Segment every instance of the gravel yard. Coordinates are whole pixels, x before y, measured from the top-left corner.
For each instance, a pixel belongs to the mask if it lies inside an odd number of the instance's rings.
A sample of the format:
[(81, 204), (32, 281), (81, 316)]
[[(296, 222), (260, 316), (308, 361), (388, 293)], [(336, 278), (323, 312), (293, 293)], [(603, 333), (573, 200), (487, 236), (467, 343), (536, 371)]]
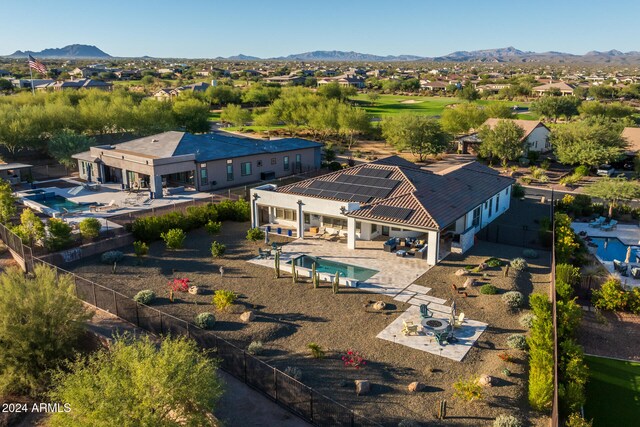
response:
[[(525, 353), (507, 348), (506, 339), (510, 334), (524, 332), (518, 321), (523, 312), (511, 313), (498, 295), (480, 295), (478, 285), (468, 289), (468, 298), (456, 297), (458, 312), (463, 311), (468, 318), (488, 323), (488, 327), (461, 363), (376, 338), (409, 305), (355, 288), (345, 289), (335, 296), (327, 283), (315, 290), (310, 283), (293, 283), (289, 274), (276, 280), (274, 270), (245, 262), (256, 255), (263, 242), (250, 242), (243, 239), (249, 224), (226, 222), (220, 235), (212, 238), (202, 230), (191, 231), (182, 250), (167, 251), (162, 241), (152, 244), (147, 258), (139, 265), (131, 247), (125, 250), (125, 259), (118, 264), (116, 273), (112, 274), (112, 266), (101, 264), (99, 257), (86, 259), (66, 267), (71, 271), (132, 297), (141, 289), (153, 289), (159, 297), (151, 306), (191, 322), (197, 313), (210, 311), (216, 314), (215, 333), (243, 348), (253, 341), (262, 340), (265, 348), (262, 359), (282, 369), (289, 366), (301, 368), (303, 382), (368, 417), (393, 427), (404, 418), (439, 426), (434, 417), (439, 400), (447, 399), (449, 417), (442, 425), (488, 426), (499, 413), (512, 413), (527, 417), (532, 425), (545, 425), (545, 418), (526, 411), (526, 368)], [(461, 285), (466, 278), (454, 276), (454, 272), (466, 265), (476, 265), (492, 256), (506, 260), (522, 255), (522, 250), (516, 247), (480, 242), (464, 256), (453, 254), (414, 282), (432, 288), (430, 295), (447, 299), (449, 305), (454, 295), (451, 284)], [(517, 288), (526, 295), (532, 292), (548, 292), (549, 254), (540, 253), (540, 258), (531, 261), (529, 271), (516, 279), (514, 272), (505, 277), (501, 268), (489, 268), (486, 280), (480, 272), (473, 276), (481, 282), (490, 282), (503, 292)], [(488, 374), (495, 378), (495, 386), (485, 389), (485, 399), (468, 403), (453, 398), (453, 382), (480, 374)], [(169, 281), (185, 277), (205, 290), (203, 295), (177, 294), (174, 304), (169, 301)], [(237, 306), (226, 312), (217, 312), (211, 302), (213, 291), (226, 288), (238, 294)], [(348, 348), (363, 352), (368, 362), (363, 370), (344, 367), (340, 357)], [(357, 397), (353, 385), (354, 379), (369, 379), (373, 385), (371, 394)], [(214, 260), (210, 254), (210, 243), (215, 239), (227, 245), (227, 252), (223, 258)], [(319, 344), (326, 352), (325, 359), (313, 359), (306, 345), (312, 342)], [(247, 309), (256, 311), (256, 319), (248, 325), (240, 321), (240, 313)], [(406, 388), (413, 380), (426, 384), (425, 391), (410, 394)], [(381, 313), (370, 308), (377, 299), (386, 302), (388, 308)], [(515, 358), (515, 363), (503, 362), (497, 355), (505, 350)], [(502, 371), (507, 367), (512, 373), (507, 377)], [(224, 267), (224, 277), (218, 270)]]

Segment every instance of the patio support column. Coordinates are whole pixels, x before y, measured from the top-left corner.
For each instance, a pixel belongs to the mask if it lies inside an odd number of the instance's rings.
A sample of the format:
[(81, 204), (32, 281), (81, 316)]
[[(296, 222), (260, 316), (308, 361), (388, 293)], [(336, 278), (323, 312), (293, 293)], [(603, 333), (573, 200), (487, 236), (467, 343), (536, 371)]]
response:
[(127, 170), (123, 168), (122, 170), (121, 168), (122, 178), (122, 183), (125, 189), (129, 185), (128, 178), (128, 174)]
[(153, 194), (154, 198), (162, 198), (163, 196), (162, 181), (162, 176), (160, 175), (154, 175), (150, 176), (150, 189)]
[(302, 200), (298, 200), (297, 203), (298, 207), (297, 236), (302, 239), (304, 238), (304, 223), (303, 204)]
[(347, 220), (347, 245), (348, 249), (355, 249), (356, 247), (356, 222), (355, 218), (348, 217)]
[(259, 227), (258, 211), (257, 204), (257, 200), (258, 200), (260, 196), (256, 193), (254, 193), (252, 199), (251, 221), (251, 227), (254, 228)]
[(427, 260), (428, 264), (432, 265), (436, 265), (438, 261), (439, 243), (439, 232), (435, 231), (428, 231), (427, 234), (428, 238), (427, 243), (428, 243), (427, 254)]

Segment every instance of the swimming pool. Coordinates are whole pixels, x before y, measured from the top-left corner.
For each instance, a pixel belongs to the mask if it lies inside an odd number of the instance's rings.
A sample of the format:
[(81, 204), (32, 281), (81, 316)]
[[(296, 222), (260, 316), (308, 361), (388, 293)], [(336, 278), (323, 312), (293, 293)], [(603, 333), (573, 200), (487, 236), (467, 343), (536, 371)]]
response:
[[(615, 259), (620, 261), (624, 261), (626, 257), (628, 246), (621, 242), (618, 238), (612, 237), (591, 237), (591, 241), (597, 245), (597, 249), (596, 253), (599, 258), (606, 261), (612, 261)], [(633, 249), (630, 262), (635, 262), (635, 251)]]
[(295, 265), (311, 270), (314, 262), (316, 265), (316, 271), (319, 273), (324, 273), (334, 275), (339, 272), (341, 277), (353, 279), (360, 281), (365, 281), (379, 272), (376, 270), (370, 269), (342, 263), (328, 260), (317, 257), (303, 255), (294, 259)]
[(60, 212), (74, 212), (86, 210), (89, 208), (90, 204), (82, 204), (76, 203), (54, 193), (50, 192), (42, 192), (44, 193), (35, 194), (27, 196), (26, 199), (34, 201)]

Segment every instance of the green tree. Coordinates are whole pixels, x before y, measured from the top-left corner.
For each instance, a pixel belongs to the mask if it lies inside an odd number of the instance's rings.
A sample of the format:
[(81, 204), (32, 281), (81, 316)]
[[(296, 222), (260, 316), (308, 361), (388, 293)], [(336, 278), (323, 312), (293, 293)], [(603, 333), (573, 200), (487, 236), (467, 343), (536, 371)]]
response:
[(16, 205), (17, 201), (16, 197), (13, 195), (13, 191), (9, 182), (1, 178), (0, 179), (0, 223), (7, 224), (16, 213), (17, 209)]
[(229, 104), (222, 109), (221, 116), (221, 120), (224, 122), (231, 123), (235, 126), (243, 126), (251, 121), (252, 116), (251, 111), (247, 109), (243, 109), (241, 106), (233, 104)]
[(488, 105), (485, 109), (488, 118), (502, 118), (507, 119), (513, 117), (513, 109), (508, 104), (504, 103), (493, 103)]
[(79, 229), (81, 234), (83, 238), (88, 239), (94, 239), (98, 237), (102, 226), (101, 222), (96, 218), (86, 218), (79, 222)]
[(354, 142), (354, 138), (356, 134), (364, 134), (370, 130), (370, 120), (365, 110), (360, 108), (349, 106), (345, 104), (341, 104), (339, 109), (338, 116), (339, 133), (345, 136), (347, 140), (348, 149), (351, 149)]
[(561, 163), (569, 165), (577, 164), (589, 166), (596, 166), (603, 163), (607, 163), (620, 157), (626, 144), (621, 135), (621, 127), (612, 125), (608, 120), (592, 120), (570, 123), (556, 127), (550, 137), (557, 158)]
[(505, 167), (509, 160), (513, 160), (519, 157), (522, 153), (524, 149), (524, 130), (511, 120), (499, 120), (494, 127), (484, 126), (479, 130), (479, 137), (482, 141), (479, 147), (480, 154), (485, 157), (496, 157), (500, 159)]
[(422, 161), (428, 155), (435, 155), (444, 152), (450, 145), (451, 139), (451, 135), (444, 131), (438, 121), (431, 117), (408, 114), (392, 116), (386, 117), (381, 123), (383, 137), (398, 150), (408, 150)]
[(145, 75), (147, 76), (142, 77), (140, 81), (141, 84), (145, 86), (147, 86), (151, 85), (155, 82), (155, 78), (154, 77), (150, 75)]
[(0, 395), (27, 393), (33, 395), (43, 392), (49, 383), (51, 369), (58, 367), (64, 359), (70, 356), (84, 329), (83, 323), (91, 317), (87, 312), (82, 302), (74, 296), (74, 281), (69, 275), (57, 275), (54, 270), (42, 265), (35, 265), (35, 276), (28, 276), (16, 268), (10, 268), (0, 275), (0, 342), (2, 346), (0, 353)]
[(547, 410), (551, 407), (553, 395), (554, 371), (554, 348), (551, 303), (545, 295), (533, 293), (530, 297), (529, 302), (533, 312), (534, 318), (527, 341), (529, 349), (529, 387), (528, 394), (529, 402), (533, 409), (541, 411)]
[(471, 83), (467, 83), (462, 89), (457, 91), (457, 94), (460, 98), (470, 102), (479, 99), (480, 96), (479, 93), (474, 87)]
[(375, 104), (380, 98), (380, 94), (377, 92), (368, 92), (367, 95), (367, 97), (371, 103), (371, 104)]
[(486, 121), (487, 117), (486, 111), (473, 104), (467, 103), (459, 104), (451, 108), (447, 108), (442, 112), (441, 123), (444, 130), (452, 134), (463, 134), (467, 133), (472, 129), (477, 129)]
[(61, 219), (55, 218), (51, 218), (48, 222), (48, 234), (45, 240), (45, 246), (51, 251), (57, 251), (66, 248), (71, 242), (71, 236), (72, 230), (71, 226)]
[(87, 357), (69, 364), (66, 371), (60, 371), (55, 377), (55, 389), (49, 394), (52, 401), (69, 403), (73, 411), (55, 413), (50, 420), (50, 426), (100, 426), (127, 425), (154, 426), (211, 425), (213, 421), (211, 415), (223, 390), (221, 381), (217, 375), (215, 362), (199, 349), (194, 342), (186, 339), (164, 338), (159, 346), (147, 337), (135, 340), (128, 337), (121, 337), (115, 341), (110, 350), (101, 350)]
[(77, 160), (73, 159), (72, 155), (88, 150), (90, 146), (95, 145), (95, 140), (92, 138), (77, 134), (70, 130), (64, 130), (52, 136), (47, 145), (49, 153), (52, 157), (56, 159), (59, 163), (68, 168), (73, 168), (77, 166)]
[(636, 112), (635, 108), (623, 104), (619, 102), (615, 102), (606, 104), (596, 101), (591, 101), (580, 104), (579, 111), (584, 117), (606, 117), (612, 119), (620, 119), (634, 115)]
[(20, 225), (14, 230), (21, 238), (23, 242), (33, 247), (34, 243), (38, 242), (44, 239), (45, 235), (45, 226), (41, 219), (29, 208), (25, 208), (20, 217)]
[(13, 87), (12, 83), (8, 80), (3, 78), (0, 78), (0, 91), (3, 92), (9, 92), (13, 91)]
[(308, 125), (317, 135), (319, 135), (321, 140), (325, 140), (330, 135), (338, 134), (340, 127), (338, 117), (342, 105), (340, 101), (336, 99), (332, 99), (319, 103), (310, 113)]
[(279, 96), (280, 91), (280, 87), (266, 87), (260, 84), (253, 84), (246, 89), (242, 94), (242, 102), (251, 104), (255, 107), (259, 105), (265, 105), (274, 100)]
[(173, 110), (176, 120), (179, 125), (184, 127), (187, 132), (196, 133), (201, 133), (208, 132), (210, 128), (208, 120), (209, 108), (207, 104), (196, 99), (188, 99), (182, 100), (178, 99), (173, 105)]
[(242, 97), (241, 92), (237, 89), (231, 86), (225, 85), (219, 85), (217, 86), (210, 86), (205, 92), (205, 97), (211, 104), (222, 105), (226, 105), (231, 103), (236, 104), (240, 104)]
[(582, 102), (578, 97), (572, 96), (560, 96), (544, 95), (531, 104), (530, 109), (544, 117), (552, 119), (556, 122), (559, 117), (564, 117), (568, 119), (578, 114), (578, 108)]
[(609, 206), (609, 217), (613, 216), (613, 209), (620, 204), (640, 197), (640, 186), (637, 182), (629, 181), (622, 177), (616, 178), (611, 178), (605, 177), (585, 187), (585, 194), (595, 198), (599, 198), (607, 202)]
[(330, 82), (332, 83), (325, 84), (318, 87), (317, 93), (322, 96), (328, 99), (338, 99), (338, 100), (342, 99), (342, 92), (341, 87), (338, 82)]

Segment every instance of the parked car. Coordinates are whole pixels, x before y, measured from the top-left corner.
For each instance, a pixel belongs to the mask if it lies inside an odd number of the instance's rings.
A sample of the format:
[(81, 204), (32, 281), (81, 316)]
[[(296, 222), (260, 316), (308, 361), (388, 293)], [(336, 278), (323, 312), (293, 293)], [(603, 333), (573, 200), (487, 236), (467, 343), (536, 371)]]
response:
[(605, 165), (600, 165), (595, 173), (599, 176), (607, 176), (612, 177), (615, 173), (615, 169), (612, 165), (604, 164)]

